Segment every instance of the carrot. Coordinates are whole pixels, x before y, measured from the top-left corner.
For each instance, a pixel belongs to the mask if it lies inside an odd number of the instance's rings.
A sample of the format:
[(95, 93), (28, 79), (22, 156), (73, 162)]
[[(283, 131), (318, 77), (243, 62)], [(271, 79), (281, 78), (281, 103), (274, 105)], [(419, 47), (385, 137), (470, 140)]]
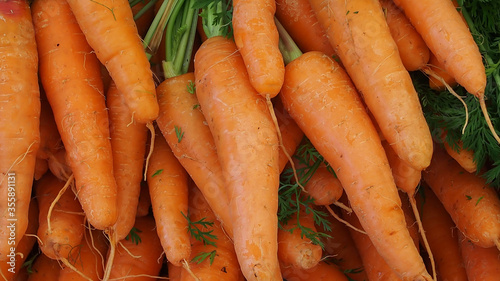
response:
[(118, 241), (125, 238), (134, 224), (135, 220), (140, 191), (140, 185), (143, 178), (143, 171), (148, 131), (145, 125), (132, 120), (133, 116), (126, 104), (123, 97), (116, 87), (114, 83), (110, 83), (106, 98), (109, 115), (111, 144), (113, 156), (113, 170), (117, 186), (117, 208), (118, 217), (114, 226)]
[[(7, 260), (0, 263), (0, 280), (5, 281), (15, 280), (21, 276), (22, 276), (22, 270), (24, 262), (26, 261), (30, 253), (33, 249), (37, 241), (35, 236), (38, 226), (38, 203), (36, 199), (31, 199), (28, 212), (28, 217), (26, 221), (27, 225), (27, 228), (16, 247), (9, 249), (12, 251), (7, 254)], [(5, 240), (3, 243), (8, 244)]]
[(231, 240), (225, 233), (220, 222), (216, 220), (216, 216), (211, 209), (206, 199), (200, 191), (194, 184), (190, 184), (189, 195), (189, 218), (190, 224), (189, 231), (191, 234), (192, 252), (188, 263), (184, 264), (180, 271), (180, 280), (184, 281), (191, 280), (195, 281), (199, 280), (208, 281), (212, 280), (217, 281), (229, 280), (233, 281), (241, 281), (245, 280), (239, 266), (234, 246)]
[[(376, 130), (347, 74), (330, 57), (318, 52), (311, 52), (304, 54), (287, 65), (284, 85), (280, 95), (286, 108), (317, 150), (331, 166), (341, 183), (351, 203), (353, 210), (360, 218), (361, 224), (372, 240), (376, 248), (392, 269), (402, 277), (411, 280), (429, 280), (423, 261), (409, 235), (396, 186), (387, 159)], [(406, 257), (403, 261), (400, 256)]]
[(102, 280), (104, 273), (104, 268), (105, 256), (108, 250), (107, 238), (102, 231), (94, 230), (87, 231), (85, 236), (82, 240), (82, 244), (77, 247), (71, 252), (71, 256), (67, 259), (63, 259), (64, 267), (60, 270), (59, 281), (65, 281), (69, 280), (76, 281), (85, 281)]
[[(365, 270), (363, 268), (363, 263), (347, 226), (342, 222), (332, 216), (327, 217), (327, 219), (330, 224), (330, 231), (319, 226), (319, 230), (327, 235), (322, 240), (324, 244), (324, 254), (326, 258), (330, 257), (333, 261), (347, 276), (353, 280), (368, 280)], [(337, 212), (341, 212), (334, 210)]]
[(468, 280), (473, 281), (490, 281), (497, 280), (500, 275), (500, 253), (498, 249), (494, 247), (486, 248), (481, 247), (475, 244), (460, 233), (458, 238), (463, 261), (466, 269)]
[(283, 267), (293, 267), (299, 269), (308, 269), (312, 268), (318, 264), (322, 257), (322, 249), (320, 245), (314, 243), (311, 239), (304, 235), (301, 228), (299, 228), (298, 223), (303, 227), (307, 227), (314, 232), (317, 232), (312, 213), (307, 213), (302, 209), (298, 218), (298, 222), (292, 220), (278, 230), (278, 257), (282, 268)]
[(150, 211), (151, 204), (151, 200), (149, 192), (149, 188), (145, 182), (142, 182), (141, 187), (141, 189), (138, 202), (136, 217), (140, 217), (148, 215)]
[(463, 168), (470, 173), (475, 173), (477, 170), (477, 164), (474, 158), (474, 151), (464, 148), (462, 141), (459, 140), (455, 147), (453, 147), (447, 142), (443, 140), (443, 145), (447, 153)]
[(261, 0), (257, 1), (237, 0), (233, 0), (233, 11), (232, 24), (234, 36), (234, 40), (246, 67), (251, 84), (259, 94), (273, 98), (278, 94), (282, 86), (284, 77), (284, 65), (283, 58), (278, 48), (279, 36), (274, 20), (274, 16), (276, 11), (276, 4), (274, 0)]
[(446, 89), (445, 83), (451, 87), (454, 87), (458, 85), (454, 77), (449, 74), (444, 68), (444, 64), (437, 59), (436, 56), (431, 53), (427, 68), (436, 75), (429, 75), (429, 86), (435, 90), (442, 91)]
[(34, 175), (34, 179), (37, 180), (41, 178), (49, 169), (48, 162), (48, 160), (40, 158), (37, 157), (35, 163)]
[(60, 0), (50, 0), (48, 1), (35, 1), (32, 5), (33, 20), (35, 27), (37, 45), (40, 56), (40, 76), (42, 84), (52, 109), (57, 126), (67, 153), (68, 161), (75, 178), (77, 195), (89, 222), (98, 229), (105, 229), (113, 225), (117, 220), (116, 183), (113, 174), (113, 162), (109, 131), (108, 116), (103, 93), (103, 85), (100, 76), (100, 65), (93, 51), (87, 43), (66, 1)]
[(414, 1), (404, 0), (394, 0), (394, 3), (403, 10), (410, 21), (423, 38), (430, 50), (436, 57), (439, 62), (444, 65), (444, 69), (462, 86), (471, 94), (478, 98), (482, 112), (491, 131), (496, 140), (500, 143), (500, 138), (497, 134), (492, 124), (488, 114), (485, 102), (486, 72), (481, 53), (467, 25), (462, 16), (458, 11), (453, 1), (444, 0), (434, 1), (420, 1), (415, 5)]
[(450, 216), (432, 190), (427, 185), (422, 185), (421, 190), (416, 195), (417, 205), (421, 213), (421, 217), (424, 229), (427, 230), (425, 234), (427, 238), (435, 260), (438, 280), (468, 280), (462, 260), (458, 240), (457, 241), (458, 232)]
[(327, 37), (325, 32), (319, 24), (315, 14), (307, 0), (287, 1), (289, 0), (276, 0), (276, 11), (275, 16), (288, 32), (301, 50), (305, 52), (314, 51), (320, 51), (330, 56), (334, 56), (335, 52)]
[(401, 159), (418, 170), (422, 170), (429, 165), (432, 154), (432, 140), (429, 128), (423, 115), (419, 99), (409, 74), (402, 63), (396, 44), (391, 35), (379, 1), (371, 0), (342, 1), (338, 0), (311, 0), (311, 5), (320, 23), (326, 31), (332, 44), (355, 85), (362, 95), (367, 106), (373, 115), (385, 138), (392, 146)]
[(207, 125), (196, 96), (194, 86), (195, 80), (194, 73), (190, 72), (185, 74), (170, 78), (162, 82), (157, 89), (160, 112), (157, 122), (158, 126), (174, 154), (204, 195), (217, 217), (222, 223), (225, 230), (232, 236), (232, 221), (228, 213), (229, 202), (228, 193), (224, 184), (224, 178), (211, 131)]
[(48, 101), (43, 92), (41, 99), (40, 131), (40, 144), (39, 149), (37, 153), (37, 158), (44, 159), (48, 159), (63, 147), (62, 142), (54, 117), (52, 110)]
[(325, 163), (321, 163), (315, 172), (307, 182), (304, 187), (308, 195), (314, 198), (314, 205), (328, 205), (335, 204), (342, 195), (343, 193), (343, 188), (341, 183), (337, 177), (329, 170)]
[(332, 280), (345, 281), (349, 280), (343, 273), (343, 272), (334, 265), (326, 264), (328, 263), (321, 261), (316, 266), (306, 270), (297, 268), (291, 267), (286, 268), (282, 267), (282, 273), (284, 277), (288, 281), (301, 281), (314, 280), (321, 281)]
[[(195, 81), (197, 97), (213, 136), (228, 191), (231, 216), (233, 227), (234, 246), (244, 275), (248, 280), (277, 280), (281, 279), (277, 257), (277, 219), (279, 175), (279, 156), (277, 131), (269, 112), (266, 100), (251, 86), (243, 60), (234, 42), (221, 36), (215, 36), (206, 40), (198, 50), (195, 56)], [(229, 75), (219, 75), (225, 72)]]
[(430, 55), (429, 49), (419, 33), (415, 29), (409, 21), (402, 10), (394, 4), (393, 0), (380, 0), (380, 4), (384, 11), (389, 29), (393, 38), (397, 45), (400, 56), (403, 64), (408, 71), (415, 71), (421, 69), (426, 66), (429, 61)]
[(48, 160), (48, 164), (50, 172), (59, 179), (63, 181), (65, 181), (69, 179), (69, 178), (72, 174), (72, 170), (70, 166), (69, 161), (67, 158), (67, 154), (65, 148), (63, 147), (53, 154), (50, 155)]
[(61, 257), (68, 258), (72, 250), (80, 244), (83, 237), (85, 229), (84, 224), (85, 218), (80, 204), (71, 190), (67, 188), (67, 184), (72, 184), (73, 180), (66, 182), (61, 181), (48, 172), (43, 178), (36, 182), (35, 187), (35, 192), (39, 205), (39, 225), (37, 235), (39, 238), (39, 245), (42, 252), (51, 259), (58, 259)]
[(0, 28), (0, 34), (4, 34), (0, 43), (1, 54), (0, 59), (0, 103), (0, 157), (1, 161), (0, 168), (0, 228), (0, 262), (8, 260), (11, 253), (11, 248), (18, 246), (28, 226), (28, 214), (37, 152), (40, 140), (39, 129), (40, 107), (38, 80), (38, 58), (30, 9), (26, 0), (1, 0), (0, 17), (2, 21)]
[(170, 281), (180, 281), (181, 276), (182, 268), (181, 266), (175, 266), (171, 263), (167, 263), (167, 267), (168, 277)]
[(147, 180), (152, 206), (153, 214), (156, 222), (158, 235), (165, 253), (167, 260), (177, 266), (182, 265), (182, 261), (188, 260), (191, 250), (189, 239), (189, 235), (186, 230), (188, 226), (188, 223), (184, 216), (188, 211), (188, 176), (186, 172), (174, 155), (163, 137), (159, 133), (156, 137), (154, 149), (149, 164), (147, 172)]
[(421, 171), (415, 169), (409, 165), (405, 162), (401, 160), (388, 142), (384, 140), (382, 143), (388, 159), (396, 185), (399, 188), (405, 192), (411, 198), (415, 197), (416, 190), (421, 180)]
[(124, 239), (120, 241), (122, 248), (118, 248), (110, 275), (110, 280), (129, 280), (140, 281), (153, 280), (154, 276), (158, 276), (163, 263), (163, 250), (156, 230), (155, 219), (151, 216), (138, 217), (131, 233)]
[(59, 275), (61, 268), (57, 260), (52, 259), (43, 254), (39, 254), (36, 258), (31, 268), (31, 272), (29, 274), (27, 281), (58, 281)]
[(430, 187), (442, 203), (445, 208), (452, 218), (457, 227), (465, 236), (476, 244), (482, 247), (489, 247), (496, 246), (500, 249), (500, 225), (497, 220), (500, 216), (500, 200), (495, 190), (487, 184), (485, 179), (475, 174), (468, 173), (452, 158), (440, 147), (436, 147), (431, 164), (428, 169), (423, 172), (423, 179)]
[(91, 1), (67, 0), (81, 29), (85, 35), (86, 40), (95, 52), (99, 60), (108, 70), (119, 91), (123, 94), (135, 120), (141, 123), (148, 123), (157, 118), (159, 109), (156, 98), (155, 86), (151, 69), (133, 18), (133, 14), (128, 1), (124, 0), (107, 0)]

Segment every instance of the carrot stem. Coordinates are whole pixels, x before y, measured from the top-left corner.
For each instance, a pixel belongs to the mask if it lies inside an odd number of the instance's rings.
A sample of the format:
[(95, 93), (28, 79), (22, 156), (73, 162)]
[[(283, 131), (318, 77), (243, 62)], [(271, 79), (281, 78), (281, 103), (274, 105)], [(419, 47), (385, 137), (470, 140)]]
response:
[(157, 51), (160, 45), (167, 22), (170, 17), (175, 6), (178, 0), (173, 0), (171, 1), (164, 1), (160, 7), (149, 29), (145, 36), (143, 41), (143, 45), (146, 50), (147, 56), (149, 60)]
[(277, 27), (279, 35), (280, 40), (279, 41), (279, 48), (283, 56), (283, 58), (286, 65), (295, 59), (301, 56), (303, 53), (299, 48), (292, 38), (276, 17), (275, 19), (276, 27)]

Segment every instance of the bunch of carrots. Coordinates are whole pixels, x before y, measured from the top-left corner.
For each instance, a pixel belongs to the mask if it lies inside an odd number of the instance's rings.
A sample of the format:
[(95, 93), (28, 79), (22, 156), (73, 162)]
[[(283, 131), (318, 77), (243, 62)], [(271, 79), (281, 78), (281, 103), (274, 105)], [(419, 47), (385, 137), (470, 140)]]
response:
[(0, 280), (203, 280), (295, 281), (304, 280), (496, 280), (500, 274), (500, 196), (475, 163), (474, 152), (445, 142), (447, 132), (432, 133), (424, 114), (413, 74), (423, 74), (431, 89), (463, 99), (453, 90), (460, 86), (478, 101), (490, 137), (500, 143), (495, 126), (499, 118), (488, 111), (486, 70), (484, 60), (457, 2), (446, 0), (252, 0), (0, 0)]

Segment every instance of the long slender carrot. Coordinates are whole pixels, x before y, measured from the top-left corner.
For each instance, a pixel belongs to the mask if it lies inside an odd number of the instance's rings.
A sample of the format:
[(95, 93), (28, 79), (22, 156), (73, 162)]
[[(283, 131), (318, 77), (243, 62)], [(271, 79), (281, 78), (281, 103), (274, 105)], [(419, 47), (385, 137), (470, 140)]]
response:
[(298, 0), (294, 1), (282, 0), (276, 0), (276, 17), (294, 40), (298, 46), (303, 52), (316, 51), (320, 51), (330, 56), (334, 56), (335, 52), (325, 32), (319, 23), (308, 1), (309, 0)]
[(105, 0), (93, 1), (67, 0), (81, 29), (85, 35), (86, 40), (95, 52), (98, 58), (108, 70), (119, 91), (123, 94), (135, 120), (142, 123), (150, 122), (157, 118), (159, 110), (156, 98), (155, 85), (149, 63), (134, 21), (132, 11), (128, 1), (124, 0)]
[(84, 234), (85, 228), (84, 224), (85, 218), (80, 204), (75, 197), (71, 189), (64, 186), (73, 182), (73, 181), (66, 183), (60, 180), (50, 173), (47, 173), (43, 178), (36, 182), (35, 189), (36, 194), (39, 205), (39, 225), (37, 233), (40, 248), (43, 253), (50, 258), (57, 259), (61, 257), (68, 258), (72, 250), (80, 244)]
[(486, 180), (478, 175), (469, 173), (466, 171), (440, 147), (436, 147), (434, 153), (431, 164), (422, 174), (424, 180), (434, 192), (450, 215), (458, 228), (465, 236), (476, 244), (482, 247), (488, 247), (497, 246), (500, 250), (500, 224), (498, 220), (500, 216), (500, 199), (495, 190), (486, 183)]
[(158, 235), (167, 258), (167, 260), (177, 266), (180, 266), (184, 260), (188, 260), (191, 252), (189, 237), (187, 230), (188, 222), (184, 217), (188, 212), (188, 176), (186, 172), (174, 155), (162, 135), (158, 133), (156, 137), (154, 149), (149, 164), (147, 172), (147, 179), (154, 217), (156, 222)]
[(393, 0), (380, 0), (380, 4), (384, 11), (389, 29), (394, 40), (397, 45), (400, 56), (403, 64), (408, 71), (415, 71), (421, 69), (426, 66), (429, 61), (430, 55), (429, 49), (419, 33), (415, 29), (409, 21), (402, 10), (394, 4)]
[(282, 86), (284, 77), (284, 65), (283, 58), (278, 48), (279, 36), (274, 20), (274, 16), (276, 11), (276, 4), (274, 0), (233, 0), (233, 14), (232, 23), (235, 42), (245, 63), (249, 78), (253, 87), (263, 96), (275, 97), (279, 92)]
[(281, 280), (277, 256), (277, 223), (279, 173), (279, 143), (276, 129), (270, 115), (266, 101), (251, 85), (243, 61), (234, 42), (221, 36), (215, 36), (206, 40), (197, 51), (195, 58), (196, 93), (205, 117), (213, 135), (229, 195), (231, 217), (233, 221), (234, 244), (242, 271), (248, 280)]
[(230, 236), (232, 236), (232, 221), (227, 211), (229, 204), (229, 198), (224, 183), (224, 178), (211, 131), (207, 125), (196, 96), (194, 73), (190, 72), (185, 74), (167, 79), (160, 84), (157, 89), (159, 105), (161, 110), (157, 122), (159, 128), (176, 157), (190, 175), (205, 197)]
[(0, 61), (0, 112), (0, 170), (0, 238), (0, 261), (2, 262), (8, 259), (7, 255), (11, 253), (11, 248), (18, 245), (28, 226), (28, 215), (36, 157), (40, 139), (39, 132), (40, 105), (38, 79), (38, 55), (36, 49), (32, 19), (27, 1), (21, 0), (2, 0), (0, 4), (0, 17), (2, 21), (0, 32), (3, 36), (0, 45), (1, 52)]
[[(401, 208), (401, 203), (383, 147), (376, 131), (351, 81), (343, 69), (329, 57), (319, 52), (310, 52), (304, 54), (287, 65), (284, 85), (280, 95), (286, 108), (318, 151), (332, 167), (342, 184), (354, 211), (360, 218), (361, 223), (373, 242), (376, 248), (392, 269), (402, 277), (411, 280), (430, 280), (422, 259), (413, 242), (407, 229), (404, 214)], [(405, 256), (404, 261), (400, 256)]]
[(429, 128), (423, 115), (419, 99), (409, 74), (402, 63), (396, 44), (391, 35), (379, 1), (369, 0), (344, 1), (340, 0), (310, 0), (311, 5), (317, 16), (318, 20), (326, 31), (332, 44), (346, 69), (374, 117), (384, 136), (401, 158), (416, 169), (421, 170), (429, 165), (432, 154), (432, 140)]
[(473, 242), (469, 240), (460, 233), (458, 238), (462, 257), (469, 281), (492, 281), (497, 280), (500, 275), (500, 252), (496, 247), (484, 248), (474, 244)]
[(144, 124), (132, 121), (133, 117), (124, 100), (123, 95), (119, 92), (114, 83), (111, 83), (106, 96), (106, 101), (109, 112), (110, 134), (113, 157), (113, 170), (117, 186), (117, 211), (118, 215), (117, 220), (114, 226), (118, 241), (125, 238), (133, 226), (135, 221), (137, 208), (143, 175), (148, 130)]
[(77, 195), (89, 222), (98, 229), (104, 229), (113, 225), (117, 218), (116, 193), (116, 183), (113, 174), (113, 161), (109, 134), (108, 115), (103, 93), (103, 86), (100, 74), (100, 64), (81, 31), (67, 2), (63, 0), (51, 0), (49, 1), (35, 1), (32, 5), (33, 21), (35, 26), (37, 47), (40, 55), (40, 78), (54, 115), (76, 183)]
[(421, 214), (422, 221), (430, 247), (431, 247), (436, 264), (438, 280), (461, 280), (466, 281), (467, 279), (465, 268), (462, 262), (458, 239), (458, 231), (450, 216), (439, 200), (430, 188), (424, 184), (421, 191), (416, 194), (417, 205)]

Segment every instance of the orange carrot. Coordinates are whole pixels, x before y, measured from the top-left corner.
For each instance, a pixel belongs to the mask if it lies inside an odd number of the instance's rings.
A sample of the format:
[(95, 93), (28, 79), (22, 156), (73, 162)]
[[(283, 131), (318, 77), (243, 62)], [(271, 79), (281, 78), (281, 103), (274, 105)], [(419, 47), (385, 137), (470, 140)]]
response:
[(34, 179), (37, 180), (39, 179), (49, 170), (48, 161), (47, 159), (43, 159), (38, 157), (36, 159), (34, 173)]
[(467, 277), (462, 260), (457, 237), (458, 233), (454, 223), (442, 204), (430, 188), (424, 184), (421, 191), (416, 194), (417, 204), (420, 212), (423, 225), (431, 249), (435, 260), (438, 280), (461, 280), (466, 281)]
[(159, 128), (176, 157), (200, 189), (218, 218), (230, 236), (232, 236), (232, 221), (228, 213), (229, 200), (228, 193), (224, 184), (224, 179), (212, 134), (207, 124), (196, 97), (194, 86), (195, 80), (194, 73), (188, 73), (170, 78), (162, 82), (157, 89), (160, 112), (157, 122)]
[(334, 265), (326, 264), (328, 263), (321, 261), (316, 266), (306, 270), (302, 269), (298, 269), (293, 267), (282, 267), (282, 273), (284, 277), (288, 281), (306, 281), (310, 280), (321, 281), (333, 280), (344, 281), (348, 281), (347, 277)]
[(60, 135), (58, 131), (57, 127), (52, 110), (49, 103), (44, 93), (41, 98), (41, 104), (40, 127), (40, 145), (39, 149), (37, 153), (37, 158), (45, 159), (49, 159), (51, 155), (55, 154), (58, 150), (62, 148), (62, 143)]
[(109, 113), (110, 133), (113, 158), (113, 170), (117, 186), (117, 208), (118, 218), (114, 226), (117, 237), (116, 239), (121, 240), (125, 238), (134, 224), (135, 220), (140, 191), (140, 185), (143, 178), (143, 171), (148, 131), (144, 124), (133, 121), (133, 116), (126, 104), (123, 97), (112, 81), (109, 87), (106, 100)]
[(104, 229), (113, 225), (117, 219), (116, 192), (116, 184), (113, 174), (113, 161), (109, 133), (108, 116), (103, 93), (103, 86), (100, 74), (100, 65), (93, 51), (87, 43), (66, 1), (62, 0), (51, 0), (47, 1), (35, 1), (32, 5), (33, 20), (35, 27), (37, 45), (40, 56), (40, 77), (56, 121), (76, 183), (77, 195), (89, 222), (98, 229)]
[(139, 197), (137, 210), (136, 217), (140, 217), (148, 215), (150, 210), (151, 204), (151, 200), (149, 192), (149, 188), (145, 182), (142, 182), (141, 187), (141, 189)]
[(59, 275), (61, 268), (57, 260), (52, 259), (43, 254), (39, 254), (36, 258), (33, 264), (30, 272), (27, 281), (58, 281)]
[(423, 115), (419, 99), (409, 74), (402, 63), (396, 44), (391, 35), (379, 1), (373, 0), (357, 0), (353, 1), (331, 0), (310, 0), (311, 5), (320, 23), (326, 31), (332, 44), (355, 85), (362, 95), (366, 104), (373, 115), (385, 138), (389, 142), (401, 159), (418, 170), (422, 170), (429, 165), (432, 154), (432, 140), (429, 128)]
[(359, 217), (363, 227), (373, 241), (376, 248), (392, 269), (402, 277), (412, 280), (429, 280), (423, 261), (413, 242), (406, 226), (404, 214), (401, 208), (401, 203), (385, 152), (377, 133), (351, 81), (343, 69), (329, 57), (319, 52), (311, 52), (304, 54), (287, 65), (284, 85), (280, 95), (286, 108), (317, 150), (332, 167), (341, 183), (351, 203), (353, 210)]
[(195, 58), (196, 93), (202, 109), (213, 136), (229, 196), (230, 211), (233, 223), (234, 245), (244, 276), (249, 280), (281, 280), (277, 256), (277, 223), (279, 173), (279, 156), (277, 131), (269, 112), (266, 100), (251, 86), (243, 60), (233, 41), (218, 35), (206, 40), (197, 51)]
[[(10, 281), (22, 276), (22, 269), (24, 264), (37, 241), (35, 236), (38, 228), (38, 203), (36, 199), (31, 199), (28, 212), (28, 217), (26, 220), (27, 228), (16, 247), (9, 249), (12, 251), (7, 254), (7, 260), (0, 262), (0, 280)], [(5, 240), (3, 243), (8, 244)]]
[(69, 178), (72, 174), (72, 170), (68, 162), (67, 155), (66, 151), (64, 147), (61, 147), (55, 154), (51, 154), (49, 157), (48, 162), (49, 169), (54, 176), (63, 181), (65, 181), (69, 179)]
[(432, 89), (442, 91), (446, 89), (446, 87), (443, 81), (451, 87), (455, 87), (458, 84), (453, 76), (452, 76), (444, 69), (444, 64), (439, 61), (436, 56), (431, 53), (427, 68), (433, 72), (437, 76), (442, 79), (439, 79), (433, 75), (429, 75), (429, 85)]
[(277, 29), (274, 21), (274, 17), (276, 10), (276, 4), (274, 0), (256, 0), (252, 1), (244, 0), (233, 0), (233, 12), (232, 23), (234, 36), (234, 40), (240, 52), (248, 73), (251, 84), (259, 94), (264, 96), (275, 97), (279, 92), (282, 86), (284, 77), (284, 63), (283, 58), (278, 47), (279, 37)]
[(394, 4), (393, 0), (380, 0), (380, 3), (384, 11), (389, 29), (393, 38), (397, 45), (403, 64), (408, 71), (415, 71), (423, 68), (428, 63), (430, 55), (429, 49), (419, 33), (415, 29), (409, 21), (402, 10)]
[(131, 281), (146, 281), (153, 280), (154, 276), (158, 276), (163, 263), (163, 250), (156, 230), (155, 219), (151, 216), (139, 217), (135, 222), (134, 228), (130, 234), (124, 239), (120, 241), (122, 247), (117, 250), (113, 263), (110, 275), (110, 280)]
[(58, 281), (81, 281), (102, 280), (104, 273), (104, 267), (105, 257), (108, 250), (108, 240), (102, 231), (96, 230), (87, 231), (81, 245), (72, 250), (70, 258), (63, 260), (64, 265), (60, 272)]
[[(227, 237), (220, 222), (216, 220), (216, 216), (210, 208), (206, 199), (195, 185), (191, 183), (189, 191), (189, 219), (193, 225), (190, 226), (213, 236), (211, 237), (204, 236), (204, 238), (193, 235), (197, 233), (191, 232), (192, 253), (188, 264), (184, 264), (181, 269), (179, 280), (186, 281), (188, 280), (193, 281), (201, 280), (206, 281), (221, 281), (225, 280), (232, 281), (241, 281), (245, 280), (240, 269), (233, 244), (229, 237)], [(195, 223), (203, 221), (209, 224), (201, 225)]]
[(80, 244), (83, 237), (85, 229), (84, 224), (85, 218), (80, 204), (70, 188), (67, 188), (66, 184), (72, 184), (73, 180), (66, 183), (58, 179), (49, 172), (43, 178), (38, 181), (35, 186), (35, 192), (39, 205), (39, 225), (37, 233), (40, 248), (43, 253), (50, 258), (57, 259), (61, 257), (68, 258), (72, 250)]
[(482, 247), (488, 247), (497, 246), (500, 250), (500, 225), (497, 220), (500, 216), (500, 199), (494, 189), (487, 184), (485, 179), (475, 174), (468, 173), (452, 158), (440, 147), (436, 147), (431, 164), (428, 169), (423, 172), (423, 179), (432, 189), (452, 218), (458, 229), (463, 232), (465, 236), (476, 244)]
[(405, 162), (401, 160), (388, 142), (384, 140), (382, 144), (385, 150), (392, 172), (396, 185), (399, 188), (409, 195), (409, 197), (413, 198), (421, 179), (421, 171), (415, 169), (409, 165)]
[[(350, 278), (357, 281), (368, 280), (365, 270), (363, 268), (363, 263), (347, 226), (342, 222), (332, 216), (328, 216), (327, 219), (330, 224), (330, 231), (320, 227), (319, 230), (329, 236), (322, 239), (324, 245), (324, 254), (327, 258), (331, 257), (336, 265)], [(340, 215), (340, 211), (334, 210), (339, 213)]]
[(154, 217), (156, 222), (158, 235), (167, 258), (167, 260), (177, 266), (183, 265), (181, 262), (188, 259), (191, 251), (188, 232), (186, 230), (188, 226), (188, 222), (184, 217), (188, 211), (188, 176), (185, 170), (181, 165), (172, 152), (170, 148), (161, 134), (157, 134), (153, 152), (149, 164), (147, 172), (147, 179)]
[(151, 69), (133, 18), (133, 14), (128, 1), (124, 0), (107, 0), (91, 1), (67, 0), (83, 33), (90, 46), (94, 49), (97, 57), (108, 70), (119, 91), (123, 94), (135, 120), (142, 123), (148, 123), (157, 118), (159, 109), (156, 98), (155, 86)]
[(455, 147), (452, 147), (448, 142), (444, 141), (443, 145), (447, 153), (463, 168), (469, 173), (473, 173), (477, 171), (477, 164), (474, 158), (474, 151), (463, 148), (463, 143), (459, 140)]
[(314, 198), (314, 205), (328, 205), (336, 203), (343, 193), (343, 188), (341, 183), (337, 177), (329, 170), (325, 163), (321, 163), (304, 187), (308, 195)]
[(314, 243), (307, 237), (303, 236), (302, 231), (298, 226), (298, 222), (303, 227), (310, 228), (312, 231), (317, 232), (312, 213), (306, 213), (303, 209), (298, 216), (298, 221), (289, 221), (288, 223), (278, 230), (278, 257), (282, 268), (283, 267), (293, 267), (299, 269), (309, 269), (315, 267), (320, 261), (322, 257), (322, 249), (320, 245)]
[(474, 244), (474, 243), (465, 237), (460, 233), (458, 238), (463, 261), (466, 269), (468, 280), (473, 281), (492, 281), (497, 280), (500, 275), (500, 252), (496, 247), (484, 248)]
[(276, 17), (294, 40), (297, 45), (303, 52), (316, 51), (320, 51), (330, 56), (334, 56), (335, 52), (324, 30), (319, 24), (315, 14), (307, 0), (298, 0), (294, 1), (282, 0), (276, 0)]
[(18, 246), (28, 226), (28, 216), (36, 158), (40, 140), (39, 129), (40, 107), (38, 79), (38, 55), (36, 49), (32, 19), (27, 1), (23, 0), (1, 0), (0, 17), (2, 21), (0, 28), (1, 39), (0, 48), (2, 53), (0, 60), (0, 116), (0, 208), (0, 263), (9, 259), (8, 255), (12, 252), (11, 248)]

